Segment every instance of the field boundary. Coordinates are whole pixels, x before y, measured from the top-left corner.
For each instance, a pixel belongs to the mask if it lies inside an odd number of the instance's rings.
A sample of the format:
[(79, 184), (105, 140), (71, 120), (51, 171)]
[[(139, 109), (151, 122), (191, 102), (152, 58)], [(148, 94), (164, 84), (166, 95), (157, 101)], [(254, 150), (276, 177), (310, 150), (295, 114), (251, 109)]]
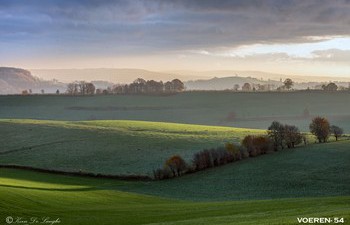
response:
[(87, 140), (85, 139), (79, 139), (75, 140), (59, 141), (44, 143), (36, 145), (29, 146), (27, 147), (23, 147), (15, 149), (4, 151), (0, 152), (0, 155), (10, 154), (11, 153), (16, 152), (29, 150), (33, 150), (35, 148), (51, 145), (60, 144), (69, 142), (73, 142)]
[(11, 164), (5, 165), (0, 164), (0, 168), (15, 169), (25, 170), (38, 172), (54, 174), (62, 175), (75, 176), (83, 177), (102, 178), (113, 179), (127, 181), (155, 181), (151, 177), (143, 175), (106, 175), (98, 173), (97, 174), (93, 173), (85, 172), (72, 172), (56, 170), (46, 169), (28, 166), (24, 166)]

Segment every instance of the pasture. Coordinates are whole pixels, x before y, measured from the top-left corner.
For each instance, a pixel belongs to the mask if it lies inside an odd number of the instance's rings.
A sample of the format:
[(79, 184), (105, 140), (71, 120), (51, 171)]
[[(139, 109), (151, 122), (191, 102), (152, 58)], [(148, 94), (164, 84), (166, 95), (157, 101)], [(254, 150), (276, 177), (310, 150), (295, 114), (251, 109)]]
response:
[[(109, 175), (152, 175), (152, 170), (160, 167), (168, 157), (177, 153), (189, 161), (194, 153), (206, 148), (222, 146), (227, 142), (238, 142), (248, 134), (265, 134), (267, 126), (274, 120), (296, 125), (306, 131), (313, 115), (327, 116), (331, 122), (343, 127), (348, 134), (350, 130), (350, 93), (335, 93), (312, 92), (272, 93), (194, 92), (167, 96), (0, 96), (0, 165), (12, 164), (64, 171), (99, 173)], [(350, 150), (350, 141), (344, 138), (340, 141), (323, 144), (313, 144), (276, 152), (168, 180), (154, 181), (124, 181), (109, 179), (59, 175), (14, 169), (0, 168), (0, 219), (2, 224), (8, 216), (26, 219), (48, 217), (54, 219), (59, 218), (62, 224), (204, 224), (297, 224), (297, 217), (343, 217), (346, 225), (350, 219)], [(313, 143), (314, 139), (310, 137), (309, 141)]]
[(128, 96), (120, 95), (98, 96), (54, 96), (0, 96), (0, 118), (21, 119), (68, 120), (133, 120), (166, 122), (207, 125), (240, 127), (244, 128), (265, 129), (275, 120), (299, 126), (303, 131), (307, 131), (311, 118), (318, 115), (327, 117), (331, 123), (343, 126), (346, 133), (350, 133), (350, 92), (313, 92), (302, 91), (296, 92), (239, 93), (229, 92), (187, 92), (169, 96)]
[(21, 120), (0, 120), (1, 147), (0, 154), (0, 164), (14, 164), (66, 171), (78, 171), (118, 175), (128, 175), (133, 174), (152, 175), (152, 171), (162, 166), (165, 160), (175, 154), (179, 154), (187, 160), (191, 159), (193, 154), (205, 148), (222, 146), (227, 142), (238, 142), (245, 136), (249, 134), (260, 134), (266, 132), (261, 130), (181, 124), (153, 122), (129, 121), (77, 121), (73, 122), (61, 121)]
[(260, 224), (264, 225), (283, 224), (297, 224), (297, 217), (335, 217), (344, 218), (346, 223), (350, 218), (350, 196), (337, 197), (284, 199), (231, 201), (219, 202), (196, 202), (162, 198), (157, 196), (143, 195), (128, 191), (120, 191), (119, 186), (127, 186), (129, 182), (88, 178), (82, 178), (45, 174), (18, 170), (0, 169), (1, 174), (0, 181), (0, 218), (3, 222), (9, 215), (13, 218), (20, 217), (25, 220), (35, 217), (40, 220), (44, 217), (48, 217), (52, 220), (58, 219), (64, 225), (95, 224), (120, 224), (124, 225), (135, 224), (212, 224)]

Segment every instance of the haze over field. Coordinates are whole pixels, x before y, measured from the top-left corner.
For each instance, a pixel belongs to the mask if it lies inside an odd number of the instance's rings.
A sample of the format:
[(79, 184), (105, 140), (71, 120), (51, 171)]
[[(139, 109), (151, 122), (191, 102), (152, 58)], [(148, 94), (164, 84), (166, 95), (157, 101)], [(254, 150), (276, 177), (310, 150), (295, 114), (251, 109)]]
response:
[(350, 31), (350, 0), (86, 0), (0, 0), (0, 221), (7, 224), (96, 225), (137, 225), (146, 224), (159, 225), (225, 224), (293, 225), (303, 223), (321, 223), (348, 224), (350, 220)]
[[(257, 1), (185, 1), (94, 1), (40, 1), (3, 0), (0, 5), (0, 66), (16, 67), (32, 70), (33, 74), (46, 79), (56, 78), (66, 82), (73, 75), (68, 71), (46, 71), (34, 69), (134, 68), (154, 71), (174, 71), (166, 74), (184, 76), (185, 80), (198, 76), (202, 77), (227, 76), (222, 70), (243, 71), (263, 71), (277, 74), (277, 80), (283, 75), (316, 76), (325, 76), (327, 81), (350, 77), (350, 2), (345, 0), (329, 1), (289, 1), (279, 0)], [(106, 76), (100, 73), (93, 73), (97, 80), (116, 81), (110, 76), (115, 72), (106, 72)], [(80, 74), (85, 72), (86, 80), (90, 78), (93, 70), (75, 72), (76, 79), (81, 79)], [(258, 76), (268, 79), (271, 75), (260, 73)], [(151, 76), (160, 77), (158, 72)], [(200, 71), (217, 71), (208, 73)]]

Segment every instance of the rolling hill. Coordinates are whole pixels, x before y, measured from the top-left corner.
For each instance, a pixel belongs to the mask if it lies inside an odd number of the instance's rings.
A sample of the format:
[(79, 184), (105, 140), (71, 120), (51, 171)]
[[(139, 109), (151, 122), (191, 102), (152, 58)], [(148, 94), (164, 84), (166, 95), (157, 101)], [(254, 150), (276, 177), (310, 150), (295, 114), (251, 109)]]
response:
[(177, 78), (181, 80), (185, 80), (206, 78), (206, 76), (201, 76), (185, 75), (162, 72), (151, 71), (142, 69), (124, 68), (92, 68), (90, 69), (31, 69), (31, 72), (37, 76), (48, 80), (53, 79), (57, 79), (63, 82), (71, 82), (77, 80), (93, 81), (94, 80), (102, 80), (115, 83), (130, 83), (138, 78), (142, 78), (146, 80), (157, 80), (168, 81)]
[[(152, 170), (160, 167), (167, 158), (175, 154), (179, 154), (189, 161), (194, 153), (204, 148), (221, 146), (227, 141), (239, 142), (241, 138), (248, 134), (260, 134), (265, 132), (261, 130), (252, 130), (235, 128), (135, 121), (83, 121), (77, 122), (55, 121), (21, 120), (0, 120), (2, 142), (1, 140), (0, 165), (21, 165), (62, 171), (89, 172), (111, 175), (152, 175)], [(214, 201), (252, 199), (263, 199), (297, 197), (311, 197), (349, 195), (350, 176), (344, 171), (350, 170), (350, 154), (348, 150), (349, 140), (324, 144), (313, 144), (292, 150), (279, 151), (279, 152), (245, 160), (224, 166), (188, 175), (175, 179), (152, 182), (132, 182), (125, 186), (119, 184), (118, 188), (123, 191), (131, 191), (143, 194), (197, 201)]]
[(6, 67), (0, 67), (0, 94), (20, 94), (23, 90), (27, 90), (31, 89), (35, 93), (41, 93), (42, 88), (48, 93), (54, 93), (58, 89), (63, 90), (65, 86), (63, 83), (56, 82), (52, 81), (45, 81), (33, 76), (30, 71), (18, 68)]
[(2, 138), (0, 142), (0, 164), (15, 164), (40, 168), (79, 172), (80, 171), (116, 175), (152, 175), (153, 170), (162, 166), (165, 160), (175, 154), (179, 154), (187, 160), (191, 159), (193, 154), (205, 148), (222, 146), (229, 141), (239, 142), (245, 135), (262, 133), (265, 131), (248, 129), (181, 124), (137, 121), (82, 121), (78, 122), (58, 121), (26, 120), (0, 120), (0, 134)]
[(142, 195), (118, 190), (118, 186), (124, 183), (117, 181), (82, 178), (43, 174), (24, 171), (0, 169), (1, 174), (0, 181), (0, 218), (4, 220), (9, 217), (13, 218), (20, 217), (28, 220), (33, 217), (40, 219), (48, 217), (52, 220), (59, 219), (62, 224), (73, 225), (99, 224), (103, 225), (114, 224), (128, 225), (147, 224), (161, 224), (165, 225), (176, 224), (201, 224), (205, 225), (220, 224), (258, 224), (265, 225), (296, 224), (297, 217), (336, 217), (343, 218), (348, 222), (350, 213), (349, 197), (306, 198), (294, 199), (213, 202), (214, 203), (181, 201), (174, 199), (166, 199), (155, 196)]
[(350, 195), (348, 187), (350, 180), (347, 172), (349, 168), (349, 152), (347, 148), (349, 141), (322, 145), (313, 145), (308, 148), (268, 155), (213, 169), (171, 180), (152, 182), (139, 182), (121, 181), (108, 179), (86, 178), (47, 174), (35, 172), (0, 168), (0, 218), (5, 220), (20, 217), (24, 219), (49, 217), (50, 221), (58, 219), (64, 224), (132, 224), (258, 224), (264, 225), (291, 224), (297, 224), (297, 218), (312, 217), (343, 218), (346, 224), (350, 218)]
[(207, 125), (265, 129), (275, 120), (285, 123), (295, 125), (304, 131), (308, 131), (311, 119), (315, 116), (326, 116), (332, 124), (341, 126), (346, 133), (350, 133), (350, 92), (337, 92), (333, 93), (323, 92), (305, 92), (261, 93), (210, 92), (188, 92), (170, 96), (115, 95), (85, 96), (4, 96), (0, 96), (0, 118), (19, 119), (61, 120), (65, 121), (98, 120), (137, 120)]

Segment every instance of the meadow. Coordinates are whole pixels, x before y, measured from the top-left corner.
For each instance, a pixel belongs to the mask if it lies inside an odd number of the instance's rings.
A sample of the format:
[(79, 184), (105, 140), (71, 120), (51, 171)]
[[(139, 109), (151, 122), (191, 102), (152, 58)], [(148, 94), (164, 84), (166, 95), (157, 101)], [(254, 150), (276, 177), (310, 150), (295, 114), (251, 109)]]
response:
[(187, 92), (169, 96), (128, 96), (124, 95), (96, 96), (12, 96), (0, 96), (0, 118), (36, 119), (69, 121), (74, 120), (133, 120), (167, 122), (208, 125), (240, 127), (245, 128), (266, 129), (274, 119), (282, 122), (296, 125), (304, 131), (308, 131), (308, 126), (312, 117), (318, 115), (327, 117), (331, 123), (343, 126), (346, 133), (350, 133), (350, 92), (312, 92), (302, 91), (295, 92), (238, 93), (232, 92)]
[[(64, 171), (78, 171), (117, 175), (152, 175), (152, 170), (161, 167), (168, 157), (178, 154), (189, 162), (193, 154), (205, 148), (222, 146), (227, 142), (239, 143), (246, 134), (266, 134), (266, 129), (273, 119), (297, 125), (306, 130), (313, 115), (325, 115), (334, 123), (340, 125), (348, 133), (350, 126), (350, 99), (348, 93), (295, 92), (291, 93), (241, 93), (219, 92), (195, 92), (169, 96), (87, 96), (83, 97), (57, 96), (0, 96), (0, 165), (12, 164)], [(62, 224), (204, 224), (297, 224), (297, 217), (332, 217), (344, 218), (344, 224), (349, 223), (350, 216), (350, 140), (343, 138), (336, 143), (332, 138), (330, 143), (316, 145), (314, 137), (308, 136), (309, 145), (276, 152), (168, 180), (154, 181), (124, 181), (113, 179), (80, 177), (4, 168), (0, 168), (0, 220), (2, 224), (7, 217), (26, 219), (48, 217), (53, 220), (59, 218)], [(309, 113), (305, 114), (306, 107)]]
[(113, 179), (91, 178), (57, 175), (13, 169), (0, 168), (0, 217), (3, 223), (9, 217), (16, 219), (20, 217), (22, 221), (34, 218), (40, 222), (45, 218), (53, 221), (57, 219), (63, 224), (69, 225), (104, 224), (120, 224), (124, 225), (135, 224), (209, 224), (260, 224), (264, 225), (297, 224), (297, 218), (310, 217), (343, 218), (345, 225), (350, 221), (350, 192), (348, 188), (350, 184), (349, 172), (349, 141), (310, 146), (263, 156), (170, 180), (147, 182), (118, 181)]
[(77, 121), (73, 122), (63, 121), (23, 120), (14, 120), (0, 119), (1, 137), (0, 164), (13, 164), (66, 171), (78, 171), (117, 175), (128, 175), (133, 174), (152, 175), (154, 169), (161, 167), (167, 158), (175, 154), (179, 154), (189, 161), (194, 153), (206, 148), (222, 146), (227, 142), (239, 143), (244, 136), (250, 134), (262, 134), (266, 131), (249, 129), (181, 124), (153, 122), (129, 121)]

